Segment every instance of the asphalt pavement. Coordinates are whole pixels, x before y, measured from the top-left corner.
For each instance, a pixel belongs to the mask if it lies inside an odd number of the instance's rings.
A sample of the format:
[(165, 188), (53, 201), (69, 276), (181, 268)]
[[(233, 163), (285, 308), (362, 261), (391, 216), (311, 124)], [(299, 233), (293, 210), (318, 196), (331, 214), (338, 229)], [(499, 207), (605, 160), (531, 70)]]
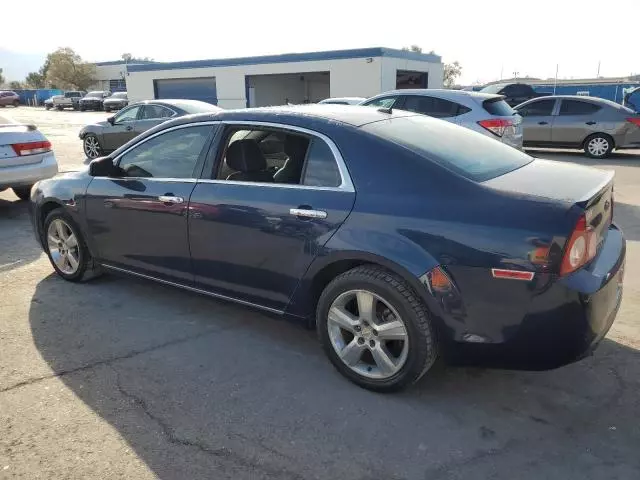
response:
[[(0, 479), (377, 479), (559, 479), (640, 479), (640, 270), (640, 157), (628, 152), (601, 162), (586, 160), (581, 154), (538, 151), (534, 155), (614, 169), (617, 174), (615, 215), (629, 239), (624, 301), (615, 325), (594, 355), (578, 363), (549, 372), (525, 372), (468, 368), (437, 368), (410, 390), (397, 394), (375, 394), (354, 386), (337, 373), (323, 355), (314, 333), (296, 324), (241, 307), (137, 279), (108, 275), (84, 284), (71, 284), (58, 278), (33, 238), (25, 204), (8, 191), (0, 193)], [(84, 159), (77, 133), (83, 122), (106, 118), (104, 113), (46, 112), (42, 109), (20, 108), (0, 112), (19, 122), (36, 122), (52, 142), (63, 170), (80, 168)]]

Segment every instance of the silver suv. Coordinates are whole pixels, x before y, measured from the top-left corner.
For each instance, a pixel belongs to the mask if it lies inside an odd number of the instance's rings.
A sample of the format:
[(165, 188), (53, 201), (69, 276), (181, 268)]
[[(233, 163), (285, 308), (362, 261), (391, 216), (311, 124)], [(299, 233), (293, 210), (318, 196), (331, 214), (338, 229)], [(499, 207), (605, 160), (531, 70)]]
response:
[(486, 135), (521, 150), (523, 145), (522, 119), (504, 100), (504, 96), (469, 91), (438, 89), (402, 89), (383, 93), (365, 100), (362, 105), (411, 111), (438, 118), (454, 123)]

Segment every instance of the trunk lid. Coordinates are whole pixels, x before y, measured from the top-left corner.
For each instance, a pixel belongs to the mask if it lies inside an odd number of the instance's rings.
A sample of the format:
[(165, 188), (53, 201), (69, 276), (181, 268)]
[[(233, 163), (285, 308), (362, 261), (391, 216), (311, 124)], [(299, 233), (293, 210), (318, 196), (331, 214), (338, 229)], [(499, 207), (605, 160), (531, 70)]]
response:
[(46, 139), (42, 133), (36, 129), (36, 127), (31, 125), (9, 124), (7, 125), (0, 125), (0, 168), (32, 164), (42, 161), (42, 154), (19, 156), (11, 145), (15, 144), (46, 141)]

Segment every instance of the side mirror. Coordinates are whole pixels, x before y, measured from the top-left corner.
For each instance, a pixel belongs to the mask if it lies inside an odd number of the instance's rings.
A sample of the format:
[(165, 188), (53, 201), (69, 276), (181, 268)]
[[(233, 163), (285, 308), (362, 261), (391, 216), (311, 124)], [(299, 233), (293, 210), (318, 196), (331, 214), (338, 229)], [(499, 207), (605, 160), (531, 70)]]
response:
[(112, 116), (108, 118), (107, 117), (107, 121), (113, 126), (115, 123), (115, 118), (116, 117)]
[(89, 168), (89, 175), (95, 177), (105, 177), (116, 176), (117, 168), (113, 164), (113, 160), (109, 157), (104, 157), (95, 160), (90, 163)]

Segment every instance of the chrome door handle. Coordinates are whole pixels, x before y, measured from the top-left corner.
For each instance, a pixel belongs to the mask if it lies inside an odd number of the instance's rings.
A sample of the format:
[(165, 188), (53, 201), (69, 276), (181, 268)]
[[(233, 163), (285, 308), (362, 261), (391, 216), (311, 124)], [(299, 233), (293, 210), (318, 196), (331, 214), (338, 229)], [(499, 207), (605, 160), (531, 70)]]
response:
[(163, 195), (165, 196), (159, 196), (158, 199), (159, 201), (164, 203), (179, 204), (184, 203), (184, 198), (175, 196)]
[(290, 214), (299, 217), (316, 218), (321, 219), (325, 219), (327, 216), (327, 212), (320, 210), (305, 209), (295, 208), (290, 208)]

